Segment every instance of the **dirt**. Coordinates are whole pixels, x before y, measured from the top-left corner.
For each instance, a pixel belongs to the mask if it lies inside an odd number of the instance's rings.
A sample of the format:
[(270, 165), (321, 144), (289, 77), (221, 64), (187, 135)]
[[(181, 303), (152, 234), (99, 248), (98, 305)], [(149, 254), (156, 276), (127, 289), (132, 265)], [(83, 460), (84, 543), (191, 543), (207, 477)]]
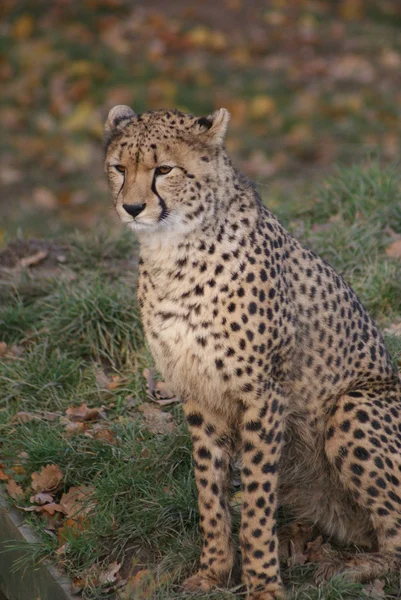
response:
[(29, 239), (28, 240), (16, 239), (9, 243), (5, 249), (0, 251), (0, 268), (6, 270), (20, 268), (22, 260), (37, 256), (40, 259), (27, 268), (38, 270), (53, 268), (57, 268), (67, 261), (68, 251), (68, 246), (56, 241), (47, 240)]

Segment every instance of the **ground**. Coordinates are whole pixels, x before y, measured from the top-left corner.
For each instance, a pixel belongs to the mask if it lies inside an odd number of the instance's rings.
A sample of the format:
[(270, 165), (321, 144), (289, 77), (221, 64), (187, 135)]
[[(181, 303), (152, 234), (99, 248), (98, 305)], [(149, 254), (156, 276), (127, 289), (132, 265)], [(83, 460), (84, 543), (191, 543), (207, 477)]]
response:
[[(0, 254), (0, 438), (8, 440), (0, 448), (0, 477), (40, 536), (40, 543), (29, 551), (34, 561), (49, 556), (67, 569), (85, 598), (130, 597), (170, 600), (184, 598), (178, 584), (195, 569), (199, 551), (198, 513), (188, 437), (179, 400), (172, 397), (165, 385), (142, 372), (152, 364), (144, 344), (135, 300), (136, 243), (114, 220), (102, 167), (101, 123), (109, 107), (122, 101), (138, 109), (179, 106), (200, 115), (225, 105), (233, 113), (228, 145), (235, 162), (256, 181), (265, 202), (297, 237), (322, 255), (348, 279), (382, 328), (395, 361), (401, 358), (401, 232), (401, 177), (394, 163), (400, 150), (399, 85), (401, 58), (399, 38), (400, 8), (396, 2), (347, 2), (298, 2), (256, 2), (202, 3), (202, 11), (177, 1), (166, 15), (161, 4), (87, 0), (84, 4), (4, 2), (0, 52), (1, 101), (0, 120), (5, 133), (0, 142), (2, 198), (0, 212), (2, 247)], [(376, 582), (375, 588), (365, 589), (336, 580), (320, 590), (311, 583), (319, 552), (319, 539), (307, 557), (299, 557), (283, 572), (291, 600), (340, 600), (398, 596), (397, 581)], [(200, 600), (233, 600), (241, 597), (241, 590), (195, 596)], [(233, 511), (237, 515), (241, 496), (234, 472)], [(74, 492), (82, 504), (70, 503)]]

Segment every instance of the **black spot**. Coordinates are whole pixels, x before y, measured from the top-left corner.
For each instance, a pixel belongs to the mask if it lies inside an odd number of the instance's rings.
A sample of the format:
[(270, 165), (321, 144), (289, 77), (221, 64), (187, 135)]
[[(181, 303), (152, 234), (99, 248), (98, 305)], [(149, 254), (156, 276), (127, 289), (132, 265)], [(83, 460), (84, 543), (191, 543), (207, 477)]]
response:
[(210, 460), (211, 458), (211, 452), (205, 447), (203, 446), (198, 449), (198, 456), (201, 458)]
[(192, 413), (187, 416), (187, 421), (190, 426), (196, 427), (200, 427), (203, 423), (203, 418), (201, 414), (197, 413)]
[(354, 455), (357, 459), (362, 460), (364, 461), (369, 459), (370, 455), (370, 453), (364, 448), (360, 446), (359, 446), (354, 449)]

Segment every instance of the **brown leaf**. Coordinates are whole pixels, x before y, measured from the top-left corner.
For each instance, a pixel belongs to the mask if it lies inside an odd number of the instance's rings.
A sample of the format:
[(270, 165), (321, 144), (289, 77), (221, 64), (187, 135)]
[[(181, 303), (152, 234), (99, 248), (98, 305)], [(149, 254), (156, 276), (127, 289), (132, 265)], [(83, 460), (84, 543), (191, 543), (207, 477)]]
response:
[(64, 522), (63, 526), (58, 530), (58, 540), (60, 545), (68, 542), (71, 537), (76, 538), (80, 536), (85, 527), (85, 520), (80, 518), (76, 519), (67, 518)]
[(81, 433), (85, 433), (90, 427), (90, 424), (88, 423), (73, 422), (66, 419), (65, 427), (65, 431), (67, 435), (67, 437)]
[(46, 250), (41, 250), (30, 256), (20, 259), (18, 266), (18, 267), (22, 268), (26, 268), (32, 266), (34, 266), (38, 264), (45, 259), (48, 255), (48, 251)]
[(42, 505), (44, 506), (38, 507), (36, 508), (41, 510), (39, 511), (44, 511), (51, 515), (55, 515), (55, 512), (60, 512), (65, 514), (65, 511), (61, 505), (53, 502), (53, 503)]
[(65, 554), (67, 550), (69, 545), (68, 543), (64, 543), (63, 545), (58, 548), (55, 552), (56, 555), (59, 556)]
[(24, 423), (36, 420), (54, 421), (56, 420), (61, 416), (56, 413), (44, 412), (36, 412), (20, 411), (13, 417), (12, 421), (19, 421)]
[(49, 464), (42, 468), (39, 474), (35, 472), (31, 475), (32, 481), (32, 489), (36, 492), (48, 492), (56, 490), (60, 485), (63, 478), (63, 474), (58, 466)]
[(395, 323), (390, 325), (390, 326), (383, 330), (384, 332), (385, 333), (389, 335), (401, 336), (401, 322), (399, 323)]
[(12, 421), (19, 421), (23, 423), (26, 423), (35, 420), (40, 420), (40, 417), (39, 417), (33, 413), (28, 412), (24, 411), (19, 411), (12, 419)]
[(45, 530), (49, 532), (53, 532), (57, 531), (61, 524), (61, 520), (65, 515), (61, 512), (55, 512), (52, 515), (45, 511), (41, 511), (41, 515), (43, 522)]
[(307, 560), (307, 556), (301, 552), (297, 550), (296, 549), (292, 555), (291, 553), (291, 555), (288, 562), (293, 566), (300, 565), (304, 565)]
[(118, 563), (115, 561), (108, 565), (107, 569), (99, 571), (99, 583), (103, 585), (113, 583), (117, 580), (118, 573), (121, 569), (122, 563)]
[(5, 356), (7, 352), (7, 344), (4, 342), (0, 342), (0, 357)]
[(306, 547), (305, 555), (308, 562), (318, 562), (323, 560), (326, 556), (331, 547), (330, 544), (323, 544), (323, 540), (322, 536), (318, 536), (314, 541), (308, 543)]
[(47, 493), (39, 493), (30, 497), (30, 502), (36, 504), (41, 505), (54, 502), (53, 501), (53, 496)]
[(313, 232), (320, 233), (324, 233), (330, 231), (333, 225), (330, 221), (326, 223), (314, 223), (311, 228), (312, 233)]
[(95, 488), (91, 486), (80, 486), (78, 487), (72, 487), (65, 493), (61, 496), (60, 504), (68, 518), (72, 518), (78, 516), (87, 515), (94, 506), (94, 502), (92, 498), (95, 490)]
[(363, 586), (363, 588), (367, 596), (372, 600), (378, 600), (386, 597), (385, 590), (384, 591), (385, 586), (385, 582), (378, 579), (376, 579), (367, 585)]
[(103, 407), (97, 408), (88, 408), (85, 403), (78, 407), (71, 407), (66, 410), (66, 415), (71, 421), (76, 422), (83, 422), (92, 421), (104, 418)]
[(0, 470), (0, 481), (8, 481), (10, 478), (11, 477), (7, 474), (1, 469)]
[(117, 440), (113, 431), (108, 427), (104, 424), (100, 423), (95, 423), (90, 430), (89, 430), (84, 434), (98, 440), (102, 440), (111, 444), (115, 444)]
[(162, 434), (171, 433), (174, 427), (172, 420), (172, 416), (168, 413), (162, 411), (158, 408), (149, 404), (143, 404), (137, 408), (143, 415), (148, 429), (151, 433)]
[(14, 500), (18, 500), (19, 499), (24, 495), (24, 491), (21, 486), (20, 486), (16, 483), (14, 479), (10, 479), (6, 485), (6, 488), (8, 493)]
[(385, 251), (387, 256), (393, 258), (401, 258), (401, 239), (399, 239), (394, 241), (391, 245), (387, 247)]
[(162, 406), (166, 406), (181, 401), (181, 399), (175, 396), (174, 392), (169, 386), (169, 385), (162, 381), (158, 381), (155, 376), (156, 371), (154, 369), (148, 370), (150, 369), (144, 368), (143, 375), (147, 381), (147, 390), (149, 395), (153, 401)]
[(57, 208), (57, 198), (55, 194), (49, 189), (44, 187), (39, 187), (34, 190), (33, 195), (33, 200), (36, 205), (42, 208), (53, 210), (53, 209)]
[(141, 452), (140, 454), (141, 458), (145, 458), (145, 459), (149, 457), (150, 455), (151, 454), (149, 449), (145, 447), (141, 450)]

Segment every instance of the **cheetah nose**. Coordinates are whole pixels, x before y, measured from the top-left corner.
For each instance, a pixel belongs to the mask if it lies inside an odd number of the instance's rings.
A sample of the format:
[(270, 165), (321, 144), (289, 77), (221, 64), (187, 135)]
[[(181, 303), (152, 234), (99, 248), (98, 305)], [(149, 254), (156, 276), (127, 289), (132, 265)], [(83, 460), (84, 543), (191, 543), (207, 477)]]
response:
[(123, 204), (123, 207), (127, 213), (133, 217), (135, 217), (139, 215), (144, 209), (146, 205), (145, 203), (144, 203), (140, 205), (130, 204)]

